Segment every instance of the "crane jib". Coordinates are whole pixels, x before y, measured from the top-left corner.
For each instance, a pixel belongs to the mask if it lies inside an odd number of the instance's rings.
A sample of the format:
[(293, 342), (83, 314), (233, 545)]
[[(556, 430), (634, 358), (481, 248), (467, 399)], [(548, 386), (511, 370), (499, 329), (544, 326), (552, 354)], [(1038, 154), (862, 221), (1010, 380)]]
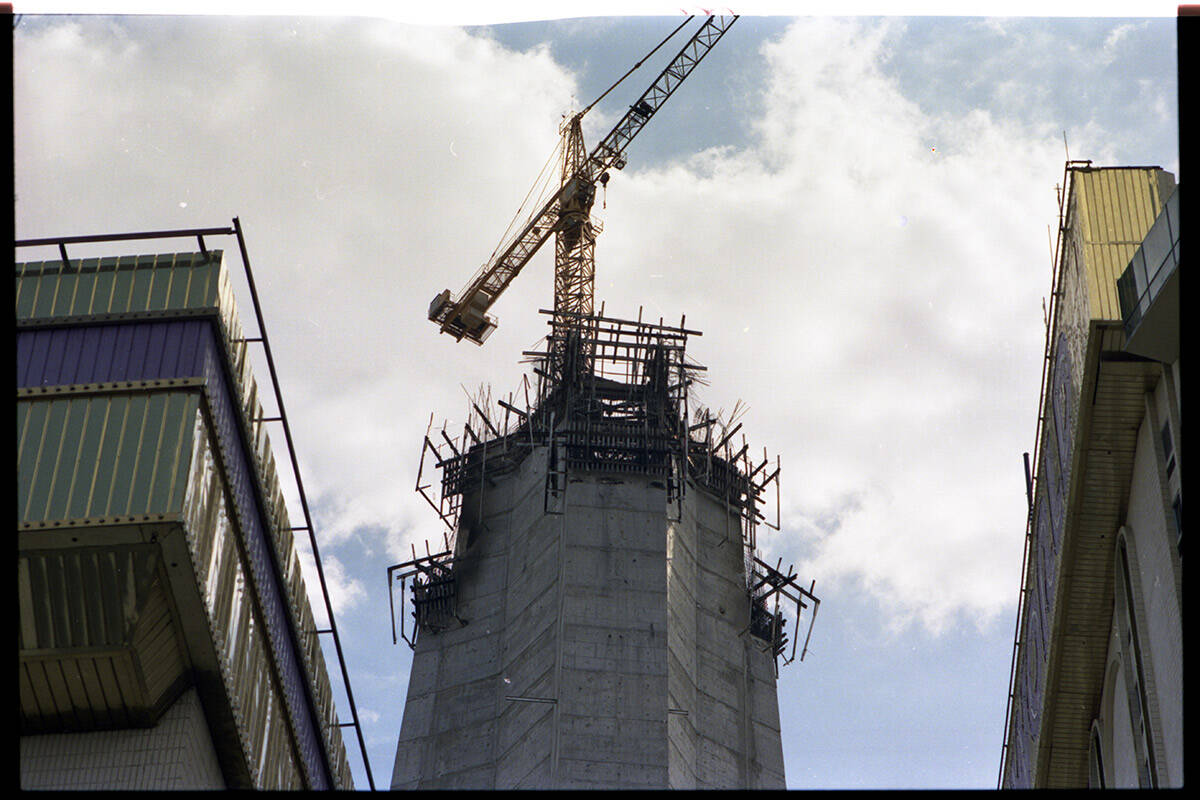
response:
[(731, 17), (709, 17), (700, 29), (667, 66), (612, 130), (596, 147), (589, 158), (589, 176), (593, 181), (610, 168), (621, 169), (625, 166), (624, 151), (632, 140), (737, 19), (737, 15)]
[(564, 180), (564, 184), (547, 203), (531, 216), (521, 231), (504, 250), (480, 269), (456, 299), (451, 300), (449, 290), (439, 293), (430, 304), (428, 318), (440, 326), (441, 331), (458, 339), (467, 338), (479, 344), (494, 330), (498, 323), (485, 313), (552, 233), (566, 225), (575, 226), (589, 214), (597, 180), (606, 180), (608, 169), (621, 169), (627, 164), (623, 153), (633, 139), (738, 18), (710, 16), (617, 124), (584, 161), (575, 175)]

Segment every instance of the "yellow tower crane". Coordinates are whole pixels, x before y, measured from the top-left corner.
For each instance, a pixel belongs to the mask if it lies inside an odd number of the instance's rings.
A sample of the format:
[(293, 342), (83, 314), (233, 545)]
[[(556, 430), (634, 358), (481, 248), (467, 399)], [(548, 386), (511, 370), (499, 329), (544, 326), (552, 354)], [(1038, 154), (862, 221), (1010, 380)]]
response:
[[(486, 312), (553, 232), (556, 237), (554, 308), (553, 324), (556, 330), (569, 330), (593, 315), (594, 283), (594, 247), (597, 230), (589, 218), (598, 183), (606, 185), (610, 169), (621, 169), (627, 164), (623, 151), (738, 17), (710, 16), (590, 155), (585, 150), (580, 121), (590, 109), (694, 18), (687, 19), (597, 100), (564, 122), (560, 189), (526, 221), (514, 237), (501, 245), (458, 295), (452, 298), (449, 288), (436, 295), (427, 315), (444, 333), (482, 345), (498, 322)], [(561, 376), (567, 353), (557, 353), (554, 370)], [(556, 337), (563, 342), (571, 337)]]

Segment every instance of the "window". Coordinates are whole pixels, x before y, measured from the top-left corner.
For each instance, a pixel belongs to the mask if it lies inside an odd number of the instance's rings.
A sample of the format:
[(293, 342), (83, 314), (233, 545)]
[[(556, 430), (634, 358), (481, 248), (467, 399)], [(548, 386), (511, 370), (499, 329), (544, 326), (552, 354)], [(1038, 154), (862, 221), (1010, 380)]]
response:
[(1169, 421), (1164, 423), (1161, 432), (1161, 438), (1164, 456), (1166, 476), (1169, 480), (1173, 474), (1175, 467), (1175, 455), (1173, 445), (1173, 440)]
[(1105, 789), (1104, 768), (1099, 722), (1094, 720), (1091, 733), (1089, 749), (1089, 772), (1088, 789)]
[(1157, 783), (1148, 710), (1146, 704), (1144, 673), (1136, 620), (1132, 580), (1125, 537), (1121, 537), (1118, 548), (1118, 561), (1116, 573), (1117, 591), (1117, 618), (1122, 645), (1127, 692), (1127, 699), (1137, 764), (1139, 788), (1155, 788)]
[(1172, 503), (1172, 507), (1177, 536), (1177, 551), (1182, 559), (1182, 506), (1181, 493), (1176, 493), (1175, 497)]

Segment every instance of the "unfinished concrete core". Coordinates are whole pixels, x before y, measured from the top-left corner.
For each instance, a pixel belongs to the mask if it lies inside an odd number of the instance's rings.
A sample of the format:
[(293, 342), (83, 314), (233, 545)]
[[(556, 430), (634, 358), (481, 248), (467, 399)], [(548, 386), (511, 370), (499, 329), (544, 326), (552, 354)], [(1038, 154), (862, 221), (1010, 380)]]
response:
[[(776, 661), (785, 641), (782, 617), (762, 600), (785, 575), (755, 566), (753, 531), (768, 470), (730, 454), (731, 435), (715, 438), (711, 423), (688, 424), (686, 388), (695, 365), (684, 365), (682, 337), (676, 342), (666, 328), (592, 318), (593, 333), (608, 322), (607, 335), (590, 337), (584, 370), (573, 366), (573, 350), (550, 339), (536, 401), (520, 412), (516, 429), (479, 420), (492, 436), (467, 436), (436, 456), (442, 472), (442, 497), (435, 505), (454, 529), (446, 552), (408, 562), (412, 585), (413, 661), (391, 785), (392, 789), (725, 788), (785, 788), (776, 685)], [(637, 338), (642, 355), (621, 360), (619, 342)], [(603, 360), (623, 362), (623, 381), (606, 377)], [(402, 626), (411, 606), (401, 605)]]

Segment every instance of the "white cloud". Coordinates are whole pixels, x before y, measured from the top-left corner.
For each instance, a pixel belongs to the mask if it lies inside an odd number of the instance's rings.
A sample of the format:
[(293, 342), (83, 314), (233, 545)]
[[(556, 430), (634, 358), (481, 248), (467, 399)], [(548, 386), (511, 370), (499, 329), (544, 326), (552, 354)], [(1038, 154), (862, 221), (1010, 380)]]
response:
[[(1016, 587), (1024, 520), (1020, 453), (1032, 443), (1040, 352), (1040, 295), (1050, 279), (1045, 227), (1055, 212), (1053, 186), (1061, 171), (1060, 144), (1051, 137), (994, 119), (984, 111), (935, 118), (922, 114), (881, 70), (891, 25), (829, 20), (796, 21), (782, 40), (766, 48), (771, 72), (759, 142), (744, 151), (700, 153), (689, 165), (639, 173), (609, 192), (622, 194), (610, 204), (608, 232), (622, 231), (598, 247), (598, 270), (610, 292), (664, 310), (668, 318), (681, 311), (707, 334), (692, 349), (710, 369), (709, 403), (729, 407), (735, 395), (748, 400), (752, 445), (783, 452), (784, 536), (764, 534), (759, 542), (789, 560), (806, 551), (801, 573), (820, 582), (855, 580), (884, 603), (896, 620), (939, 628), (960, 611), (984, 620), (1009, 607)], [(645, 264), (663, 265), (664, 281), (642, 282)]]
[(321, 557), (322, 571), (318, 574), (310, 543), (305, 539), (296, 539), (297, 551), (315, 620), (318, 626), (325, 627), (328, 623), (328, 616), (321, 594), (321, 576), (323, 576), (335, 619), (344, 619), (346, 614), (367, 598), (364, 582), (348, 575), (342, 562), (327, 550), (323, 551)]
[(1114, 27), (1109, 33), (1105, 39), (1101, 56), (1103, 63), (1107, 64), (1112, 62), (1117, 56), (1117, 51), (1122, 41), (1126, 39), (1131, 32), (1145, 27), (1145, 24), (1137, 25), (1130, 23), (1125, 23)]
[[(936, 630), (960, 613), (984, 621), (1014, 602), (1025, 516), (1020, 454), (1032, 446), (1042, 339), (1040, 299), (1050, 282), (1047, 237), (1063, 156), (1059, 128), (998, 117), (986, 109), (944, 111), (914, 103), (884, 69), (903, 27), (895, 23), (803, 18), (764, 50), (763, 109), (749, 145), (716, 147), (669, 166), (639, 165), (636, 158), (607, 187), (606, 230), (597, 246), (597, 290), (611, 314), (680, 317), (706, 332), (690, 349), (711, 371), (700, 399), (715, 408), (747, 400), (750, 443), (782, 454), (784, 533), (759, 540), (821, 584), (857, 585), (882, 601), (898, 624), (916, 621)], [(460, 431), (467, 402), (462, 392), (490, 382), (496, 397), (519, 385), (517, 360), (546, 330), (535, 310), (549, 305), (551, 256), (541, 252), (493, 310), (502, 325), (483, 349), (435, 335), (424, 315), (430, 298), (443, 288), (458, 289), (491, 250), (556, 140), (556, 125), (577, 87), (544, 47), (520, 54), (461, 31), (362, 20), (23, 20), (16, 39), (17, 231), (22, 236), (212, 225), (239, 214), (245, 228), (321, 545), (348, 546), (362, 530), (392, 558), (441, 539), (442, 527), (412, 487), (429, 414)], [(1114, 155), (1103, 123), (1072, 131), (1072, 152), (1102, 161)], [(365, 590), (326, 555), (336, 603), (351, 608)]]
[[(491, 248), (505, 221), (495, 211), (517, 206), (529, 177), (526, 164), (541, 164), (558, 139), (551, 121), (567, 106), (575, 84), (542, 50), (517, 54), (456, 29), (422, 28), (367, 21), (136, 19), (24, 20), (17, 37), (16, 126), (18, 236), (217, 226), (237, 214), (243, 223), (308, 491), (322, 537), (342, 542), (356, 526), (369, 522), (389, 530), (393, 553), (408, 552), (401, 535), (417, 524), (416, 541), (440, 535), (411, 487), (429, 411), (453, 414), (464, 406), (459, 382), (511, 382), (509, 357), (486, 371), (463, 369), (448, 356), (471, 359), (446, 337), (434, 337), (424, 314), (430, 298), (447, 285), (456, 289)], [(534, 307), (536, 278), (529, 278), (523, 304), (516, 289), (509, 307)], [(242, 320), (253, 326), (248, 300), (242, 295)]]
[[(916, 672), (940, 652), (925, 632), (1004, 616), (1017, 598), (1025, 497), (1020, 453), (1032, 448), (1042, 345), (1041, 302), (1051, 278), (1047, 237), (1069, 129), (1071, 156), (1106, 163), (1155, 163), (1174, 142), (1174, 92), (1161, 25), (1120, 33), (1109, 75), (1096, 65), (1110, 26), (1009, 19), (961, 25), (951, 20), (888, 22), (799, 20), (758, 59), (713, 57), (671, 103), (679, 109), (709, 74), (744, 94), (731, 109), (717, 102), (700, 124), (754, 132), (668, 166), (646, 157), (668, 118), (656, 119), (607, 189), (606, 230), (597, 245), (597, 297), (613, 315), (680, 317), (706, 334), (689, 342), (690, 355), (710, 368), (700, 400), (727, 411), (741, 397), (749, 444), (782, 457), (782, 533), (759, 530), (765, 557), (792, 562), (824, 601), (807, 663), (779, 683), (786, 741), (795, 715), (830, 722), (828, 741), (872, 741), (877, 715), (825, 714), (819, 703), (863, 704), (854, 691), (811, 694), (813, 670), (840, 669), (836, 654), (883, 654)], [(406, 648), (380, 650), (389, 622), (380, 588), (385, 566), (439, 541), (443, 528), (413, 488), (425, 425), (461, 430), (469, 392), (488, 382), (495, 397), (519, 386), (519, 353), (541, 337), (552, 290), (550, 254), (541, 253), (494, 308), (502, 324), (483, 349), (436, 335), (424, 316), (430, 297), (442, 288), (458, 289), (492, 249), (555, 141), (558, 116), (580, 98), (575, 79), (543, 49), (512, 53), (486, 35), (361, 20), (39, 18), (26, 15), (15, 30), (14, 90), (18, 237), (217, 225), (238, 214), (246, 232), (306, 487), (374, 763), (391, 764), (408, 673)], [(817, 778), (804, 759), (854, 766), (851, 782), (885, 781), (896, 771), (846, 750), (832, 759), (808, 746), (787, 751), (789, 779), (846, 786), (846, 777)], [(977, 649), (941, 661), (980, 676), (1006, 669), (1008, 651), (985, 650), (992, 637), (943, 636), (939, 647), (974, 641)], [(718, 47), (746, 47), (756, 21), (746, 17)], [(980, 729), (978, 712), (949, 702), (945, 717)], [(919, 637), (878, 642), (874, 618)], [(602, 105), (587, 130), (592, 143), (616, 115)], [(298, 543), (311, 594), (319, 585), (304, 536)], [(605, 70), (604, 51), (584, 50), (578, 69)], [(933, 759), (925, 770), (957, 771)], [(961, 697), (989, 694), (975, 683)]]

